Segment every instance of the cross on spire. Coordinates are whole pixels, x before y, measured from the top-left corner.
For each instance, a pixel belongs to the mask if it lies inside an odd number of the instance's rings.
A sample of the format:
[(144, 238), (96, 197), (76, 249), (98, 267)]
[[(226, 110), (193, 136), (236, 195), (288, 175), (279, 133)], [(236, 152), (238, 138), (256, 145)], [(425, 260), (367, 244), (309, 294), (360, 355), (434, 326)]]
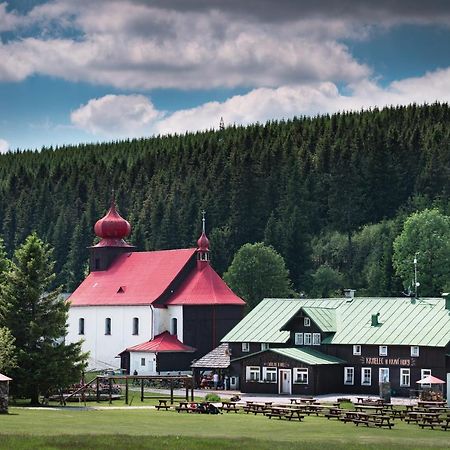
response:
[(205, 221), (206, 223), (205, 217), (206, 211), (204, 210), (201, 211), (202, 217), (202, 232), (205, 233)]

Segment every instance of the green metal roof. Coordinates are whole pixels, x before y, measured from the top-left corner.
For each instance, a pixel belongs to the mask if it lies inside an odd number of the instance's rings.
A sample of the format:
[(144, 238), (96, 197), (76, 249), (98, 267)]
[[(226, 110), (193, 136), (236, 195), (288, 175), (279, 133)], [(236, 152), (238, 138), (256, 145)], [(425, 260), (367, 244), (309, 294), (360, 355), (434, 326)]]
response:
[(341, 364), (346, 362), (339, 358), (328, 355), (312, 349), (306, 348), (275, 348), (269, 350), (271, 351), (290, 358), (297, 360), (306, 364), (310, 365)]
[[(311, 318), (322, 331), (333, 334), (323, 337), (322, 343), (338, 344), (387, 345), (408, 345), (445, 347), (450, 341), (450, 311), (445, 308), (445, 300), (441, 298), (423, 298), (414, 302), (409, 298), (364, 298), (357, 297), (351, 299), (265, 299), (254, 309), (221, 340), (225, 342), (252, 342), (285, 343), (289, 337), (289, 331), (280, 331), (303, 307), (303, 312)], [(378, 313), (380, 325), (371, 326), (371, 316)]]
[(307, 316), (311, 318), (316, 325), (324, 332), (336, 332), (336, 308), (327, 308), (317, 307), (311, 306), (313, 307), (303, 307), (302, 309)]

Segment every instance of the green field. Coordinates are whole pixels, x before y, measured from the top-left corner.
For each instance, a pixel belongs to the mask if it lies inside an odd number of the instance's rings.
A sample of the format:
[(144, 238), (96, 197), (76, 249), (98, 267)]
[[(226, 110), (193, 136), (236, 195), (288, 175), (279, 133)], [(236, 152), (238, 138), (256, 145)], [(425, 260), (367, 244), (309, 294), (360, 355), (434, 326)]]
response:
[(345, 424), (319, 417), (307, 417), (301, 423), (244, 414), (201, 415), (142, 409), (98, 410), (90, 411), (71, 408), (59, 409), (31, 409), (12, 407), (8, 415), (0, 415), (0, 449), (60, 449), (64, 448), (89, 449), (145, 449), (236, 449), (301, 449), (364, 449), (401, 448), (408, 449), (449, 448), (450, 431), (421, 429), (416, 425), (396, 421), (393, 430), (373, 428), (358, 427), (350, 423)]

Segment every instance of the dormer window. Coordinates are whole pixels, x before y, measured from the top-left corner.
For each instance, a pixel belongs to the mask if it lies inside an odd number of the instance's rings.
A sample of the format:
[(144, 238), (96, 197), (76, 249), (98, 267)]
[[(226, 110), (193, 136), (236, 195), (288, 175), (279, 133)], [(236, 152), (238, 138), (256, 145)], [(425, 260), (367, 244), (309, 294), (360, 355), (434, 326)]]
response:
[(311, 323), (310, 318), (308, 317), (304, 317), (304, 326), (306, 327), (310, 327)]

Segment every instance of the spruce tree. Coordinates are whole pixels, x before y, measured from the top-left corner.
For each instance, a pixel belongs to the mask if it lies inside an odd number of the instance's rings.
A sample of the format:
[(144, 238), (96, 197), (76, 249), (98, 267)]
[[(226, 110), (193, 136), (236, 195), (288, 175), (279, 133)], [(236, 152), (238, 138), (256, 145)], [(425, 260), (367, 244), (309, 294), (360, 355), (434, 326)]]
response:
[(17, 368), (10, 373), (14, 379), (13, 394), (30, 399), (32, 404), (39, 404), (39, 395), (46, 392), (50, 389), (65, 386), (78, 380), (85, 365), (86, 355), (81, 353), (80, 343), (66, 345), (64, 341), (69, 304), (62, 297), (60, 288), (49, 292), (55, 277), (53, 270), (52, 252), (48, 245), (43, 243), (37, 235), (33, 232), (15, 252), (10, 270), (6, 273), (0, 296), (0, 326), (8, 327), (14, 337), (17, 350)]

